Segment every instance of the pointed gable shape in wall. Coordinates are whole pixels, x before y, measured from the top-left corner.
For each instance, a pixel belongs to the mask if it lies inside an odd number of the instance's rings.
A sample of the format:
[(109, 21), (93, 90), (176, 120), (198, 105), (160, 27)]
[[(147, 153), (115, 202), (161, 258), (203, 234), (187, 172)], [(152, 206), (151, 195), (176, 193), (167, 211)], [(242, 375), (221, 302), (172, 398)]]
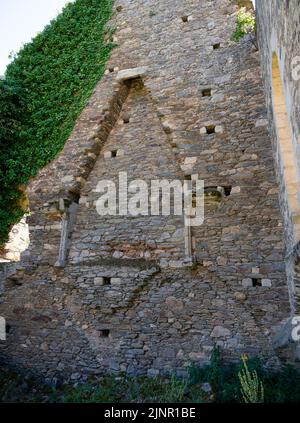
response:
[[(70, 262), (86, 261), (95, 259), (112, 257), (138, 259), (136, 258), (158, 259), (164, 250), (165, 257), (169, 257), (173, 260), (179, 260), (184, 258), (184, 237), (179, 238), (174, 235), (178, 228), (183, 228), (183, 216), (100, 216), (96, 209), (96, 202), (101, 194), (95, 191), (99, 181), (110, 180), (115, 183), (118, 191), (120, 172), (127, 172), (128, 185), (134, 180), (143, 180), (147, 185), (150, 193), (151, 179), (165, 179), (169, 181), (183, 180), (183, 173), (174, 154), (170, 140), (170, 134), (167, 135), (162, 124), (162, 117), (157, 113), (150, 94), (140, 78), (130, 79), (130, 89), (129, 94), (117, 121), (110, 134), (81, 193), (84, 200), (79, 207), (76, 226), (73, 234), (70, 255)], [(124, 124), (124, 116), (130, 117)], [(128, 203), (132, 194), (128, 193)]]

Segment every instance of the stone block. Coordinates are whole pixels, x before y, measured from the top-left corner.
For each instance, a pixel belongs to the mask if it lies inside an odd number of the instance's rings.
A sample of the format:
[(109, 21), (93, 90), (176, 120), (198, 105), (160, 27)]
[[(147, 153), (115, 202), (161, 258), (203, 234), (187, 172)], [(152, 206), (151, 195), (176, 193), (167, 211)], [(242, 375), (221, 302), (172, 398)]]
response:
[(263, 127), (268, 126), (268, 119), (260, 119), (256, 121), (255, 126), (256, 127)]
[(213, 338), (227, 337), (231, 335), (231, 333), (228, 329), (221, 326), (215, 326), (210, 336)]
[(251, 278), (246, 278), (242, 280), (242, 286), (246, 288), (251, 287), (253, 287), (253, 282)]
[(236, 187), (232, 187), (231, 194), (231, 195), (233, 194), (237, 194), (241, 192), (241, 187), (237, 186)]
[(119, 285), (121, 282), (121, 278), (111, 278), (111, 285)]
[(197, 157), (186, 157), (184, 161), (184, 164), (187, 165), (192, 165), (196, 164), (197, 160)]
[(262, 279), (262, 287), (270, 287), (268, 288), (272, 287), (272, 283), (270, 279)]
[(112, 156), (112, 152), (110, 151), (106, 151), (108, 152), (104, 152), (103, 155), (105, 159), (111, 158)]
[(121, 149), (120, 149), (118, 150), (117, 151), (117, 157), (123, 157), (125, 155), (125, 151)]
[(246, 294), (241, 292), (235, 292), (234, 294), (235, 298), (239, 301), (244, 302), (247, 298)]
[(219, 134), (219, 133), (223, 133), (224, 131), (224, 130), (223, 126), (219, 125), (218, 124), (215, 128), (215, 132)]
[(94, 285), (97, 286), (102, 286), (104, 282), (104, 281), (103, 277), (98, 277), (94, 278)]
[(131, 79), (133, 79), (145, 76), (148, 70), (148, 68), (146, 67), (139, 67), (135, 68), (128, 69), (122, 70), (120, 70), (117, 75), (116, 78), (117, 81), (123, 81)]

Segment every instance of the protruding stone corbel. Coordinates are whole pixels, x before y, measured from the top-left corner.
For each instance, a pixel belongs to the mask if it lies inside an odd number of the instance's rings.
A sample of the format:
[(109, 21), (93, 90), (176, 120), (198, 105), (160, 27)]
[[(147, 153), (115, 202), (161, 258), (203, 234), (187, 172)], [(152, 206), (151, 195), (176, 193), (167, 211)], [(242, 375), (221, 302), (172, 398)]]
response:
[(124, 81), (133, 79), (140, 78), (144, 77), (147, 73), (148, 69), (147, 67), (137, 67), (135, 68), (127, 69), (119, 71), (116, 77), (116, 80), (119, 81)]

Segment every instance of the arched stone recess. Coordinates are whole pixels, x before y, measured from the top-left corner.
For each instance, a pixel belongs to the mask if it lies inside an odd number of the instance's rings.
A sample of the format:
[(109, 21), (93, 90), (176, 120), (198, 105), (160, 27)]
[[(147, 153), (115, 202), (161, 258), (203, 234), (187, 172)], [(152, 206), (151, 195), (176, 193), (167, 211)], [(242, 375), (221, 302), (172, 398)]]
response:
[(272, 60), (272, 77), (273, 99), (273, 106), (276, 128), (276, 132), (281, 160), (281, 165), (283, 173), (288, 205), (294, 229), (294, 239), (297, 243), (300, 239), (300, 204), (299, 197), (300, 193), (299, 174), (298, 164), (296, 158), (296, 150), (293, 141), (293, 136), (290, 124), (286, 102), (286, 97), (284, 91), (284, 87), (281, 75), (279, 62), (277, 54), (273, 51)]
[(283, 83), (281, 65), (285, 60), (280, 61), (277, 53), (273, 50), (272, 57), (272, 102), (275, 126), (275, 136), (277, 140), (277, 156), (279, 167), (278, 172), (281, 177), (282, 183), (282, 196), (285, 200), (286, 205), (283, 207), (286, 231), (287, 245), (287, 274), (292, 313), (293, 314), (299, 309), (300, 303), (300, 288), (298, 280), (298, 276), (300, 265), (300, 260), (298, 252), (298, 247), (300, 239), (300, 200), (299, 165), (297, 158), (296, 140), (293, 139), (294, 132), (290, 122), (288, 106), (287, 102), (289, 98)]

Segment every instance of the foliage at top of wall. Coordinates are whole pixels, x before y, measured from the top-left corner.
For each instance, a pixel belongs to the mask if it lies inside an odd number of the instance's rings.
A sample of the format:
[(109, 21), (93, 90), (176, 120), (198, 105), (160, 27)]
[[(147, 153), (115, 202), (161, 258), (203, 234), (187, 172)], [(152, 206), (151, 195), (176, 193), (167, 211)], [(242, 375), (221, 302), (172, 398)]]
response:
[(106, 63), (114, 45), (105, 41), (105, 25), (111, 16), (113, 0), (77, 0), (65, 7), (62, 13), (29, 43), (24, 46), (7, 69), (4, 81), (0, 81), (0, 146), (1, 150), (0, 167), (0, 181), (1, 185), (0, 200), (0, 244), (5, 243), (10, 228), (24, 213), (20, 205), (22, 194), (21, 186), (28, 183), (29, 179), (37, 174), (38, 170), (54, 159), (62, 149), (74, 126), (75, 122), (104, 72)]
[(244, 7), (239, 10), (239, 11), (237, 15), (236, 22), (236, 29), (232, 36), (232, 40), (236, 42), (239, 42), (245, 35), (250, 34), (255, 34), (256, 32), (256, 20), (255, 15), (253, 10), (251, 11), (247, 11)]

